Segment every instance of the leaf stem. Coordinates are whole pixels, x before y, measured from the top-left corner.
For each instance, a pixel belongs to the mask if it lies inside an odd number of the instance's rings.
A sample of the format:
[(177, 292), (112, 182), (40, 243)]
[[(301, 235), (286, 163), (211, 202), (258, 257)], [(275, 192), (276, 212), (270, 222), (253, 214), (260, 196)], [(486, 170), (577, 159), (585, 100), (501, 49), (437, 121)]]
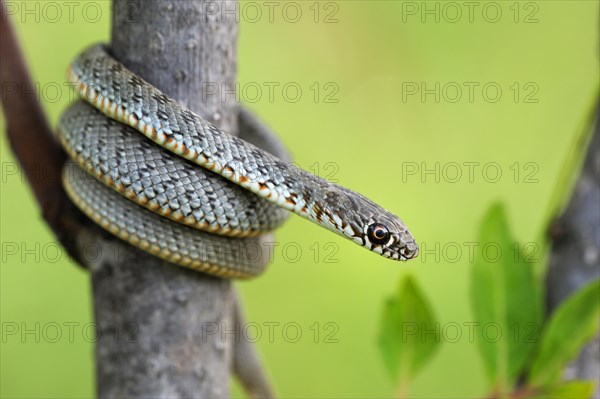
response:
[(401, 372), (398, 381), (398, 387), (397, 391), (396, 396), (397, 399), (404, 399), (408, 398), (409, 390), (409, 382), (410, 378), (407, 372)]

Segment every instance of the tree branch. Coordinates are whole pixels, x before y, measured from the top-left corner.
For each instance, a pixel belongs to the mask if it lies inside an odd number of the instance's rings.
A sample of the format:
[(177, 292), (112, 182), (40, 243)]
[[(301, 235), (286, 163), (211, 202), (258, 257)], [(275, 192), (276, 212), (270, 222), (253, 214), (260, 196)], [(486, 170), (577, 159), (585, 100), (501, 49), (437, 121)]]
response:
[[(223, 329), (244, 321), (230, 282), (170, 265), (113, 237), (95, 225), (73, 206), (62, 188), (60, 177), (66, 156), (55, 140), (40, 105), (3, 3), (1, 3), (0, 39), (2, 103), (8, 126), (7, 135), (15, 156), (25, 173), (47, 222), (72, 257), (91, 270), (97, 328), (96, 360), (97, 368), (97, 392), (100, 397), (229, 397), (229, 367), (234, 366), (244, 386), (256, 397), (273, 397), (272, 392), (253, 346), (242, 339), (224, 338)], [(225, 20), (205, 18), (206, 1), (194, 0), (175, 2), (114, 0), (112, 51), (119, 59), (139, 74), (207, 119), (234, 134), (237, 130), (237, 105), (232, 101), (222, 102), (219, 96), (204, 96), (204, 83), (234, 86), (237, 25), (232, 15)], [(235, 1), (228, 1), (219, 5), (233, 10)], [(97, 256), (84, 257), (94, 247)], [(256, 120), (246, 118), (248, 123), (257, 124)], [(233, 356), (234, 345), (240, 355)]]
[[(561, 302), (591, 280), (600, 277), (600, 124), (596, 122), (595, 132), (589, 145), (583, 168), (575, 186), (574, 192), (564, 212), (551, 228), (552, 249), (549, 268), (546, 279), (547, 293), (547, 306), (550, 311), (554, 310)], [(583, 349), (578, 358), (566, 371), (566, 378), (571, 379), (594, 379), (600, 383), (600, 336), (598, 336)], [(600, 399), (600, 385), (598, 383), (594, 397)]]
[[(228, 397), (232, 354), (231, 340), (224, 340), (221, 333), (223, 326), (232, 325), (232, 287), (230, 282), (169, 265), (163, 261), (116, 240), (103, 240), (100, 244), (111, 253), (127, 254), (96, 263), (92, 269), (96, 321), (101, 331), (129, 330), (134, 335), (117, 339), (107, 333), (98, 340), (96, 349), (98, 394), (102, 397)], [(115, 0), (113, 4), (113, 17), (111, 51), (116, 58), (137, 74), (194, 111), (227, 131), (237, 132), (236, 104), (204, 96), (204, 85), (213, 82), (233, 85), (235, 77), (237, 24), (232, 18), (224, 21), (204, 17), (202, 0), (176, 2)]]
[(60, 183), (62, 169), (66, 156), (59, 145), (54, 139), (51, 129), (39, 102), (36, 92), (10, 20), (6, 14), (5, 3), (0, 1), (0, 79), (2, 87), (2, 105), (7, 123), (7, 137), (13, 153), (25, 175), (39, 205), (45, 220), (59, 240), (73, 258), (82, 261), (75, 244), (77, 235), (84, 229), (85, 217), (70, 202)]

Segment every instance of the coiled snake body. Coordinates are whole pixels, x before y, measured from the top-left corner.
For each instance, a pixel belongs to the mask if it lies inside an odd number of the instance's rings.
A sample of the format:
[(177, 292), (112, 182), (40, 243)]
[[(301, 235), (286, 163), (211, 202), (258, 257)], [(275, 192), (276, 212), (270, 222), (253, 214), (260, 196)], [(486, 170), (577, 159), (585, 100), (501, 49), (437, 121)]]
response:
[[(66, 164), (62, 181), (71, 199), (89, 216), (107, 230), (136, 246), (172, 262), (216, 275), (234, 278), (252, 277), (260, 273), (268, 260), (261, 245), (270, 239), (269, 232), (283, 223), (291, 211), (388, 258), (402, 260), (413, 258), (418, 252), (417, 245), (403, 222), (397, 217), (363, 196), (313, 175), (289, 163), (286, 152), (268, 132), (261, 130), (246, 110), (241, 113), (247, 132), (240, 138), (224, 133), (130, 71), (112, 57), (103, 45), (96, 45), (83, 52), (69, 68), (69, 78), (85, 101), (77, 101), (62, 115), (57, 131), (60, 141), (75, 162)], [(89, 178), (90, 174), (105, 184)], [(253, 145), (251, 141), (261, 145), (263, 149)]]

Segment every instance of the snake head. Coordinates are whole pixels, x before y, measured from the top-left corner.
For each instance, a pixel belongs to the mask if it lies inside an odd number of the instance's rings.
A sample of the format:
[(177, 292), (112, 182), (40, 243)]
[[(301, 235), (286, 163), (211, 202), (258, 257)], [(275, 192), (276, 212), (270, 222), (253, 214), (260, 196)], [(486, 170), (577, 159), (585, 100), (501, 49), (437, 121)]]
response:
[(364, 228), (361, 240), (366, 248), (387, 258), (395, 260), (408, 260), (418, 256), (418, 246), (406, 227), (401, 220), (392, 215), (386, 215), (385, 220), (379, 221), (372, 221), (364, 224)]
[(367, 198), (359, 194), (337, 186), (337, 190), (329, 192), (324, 202), (333, 210), (333, 214), (340, 217), (333, 217), (334, 225), (342, 235), (360, 245), (384, 257), (395, 260), (408, 260), (414, 258), (418, 255), (418, 245), (402, 220)]

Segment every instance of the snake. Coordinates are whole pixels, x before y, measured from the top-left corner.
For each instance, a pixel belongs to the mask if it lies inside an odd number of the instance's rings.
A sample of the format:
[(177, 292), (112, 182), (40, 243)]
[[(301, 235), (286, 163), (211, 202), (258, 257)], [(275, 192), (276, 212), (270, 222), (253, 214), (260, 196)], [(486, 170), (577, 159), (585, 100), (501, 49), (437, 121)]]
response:
[(80, 96), (61, 116), (56, 131), (57, 138), (69, 156), (62, 175), (63, 185), (71, 201), (96, 223), (117, 237), (168, 262), (225, 278), (252, 278), (262, 273), (269, 261), (265, 247), (272, 239), (272, 232), (284, 223), (292, 213), (298, 215), (388, 259), (405, 261), (418, 256), (418, 245), (402, 220), (366, 197), (302, 169), (290, 161), (288, 152), (271, 131), (258, 122), (257, 118), (242, 107), (240, 111), (240, 136), (235, 136), (221, 130), (137, 75), (113, 57), (107, 44), (95, 44), (76, 57), (67, 70), (68, 79)]

